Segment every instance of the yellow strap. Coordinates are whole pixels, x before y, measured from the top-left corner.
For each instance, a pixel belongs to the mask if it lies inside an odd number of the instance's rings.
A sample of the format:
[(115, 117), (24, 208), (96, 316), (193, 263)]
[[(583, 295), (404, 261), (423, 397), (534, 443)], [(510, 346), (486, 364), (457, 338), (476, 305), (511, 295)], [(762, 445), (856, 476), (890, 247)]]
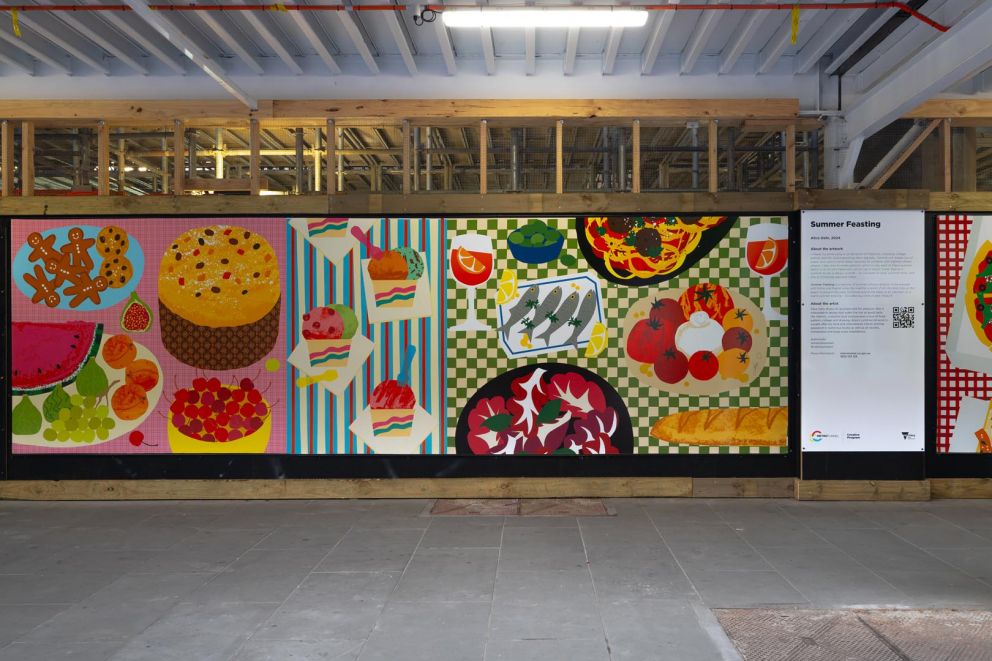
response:
[(21, 38), (21, 33), (18, 17), (18, 13), (16, 8), (11, 8), (11, 13), (13, 33), (16, 37)]
[(796, 44), (798, 35), (800, 18), (800, 6), (796, 3), (791, 10), (791, 31), (790, 44)]

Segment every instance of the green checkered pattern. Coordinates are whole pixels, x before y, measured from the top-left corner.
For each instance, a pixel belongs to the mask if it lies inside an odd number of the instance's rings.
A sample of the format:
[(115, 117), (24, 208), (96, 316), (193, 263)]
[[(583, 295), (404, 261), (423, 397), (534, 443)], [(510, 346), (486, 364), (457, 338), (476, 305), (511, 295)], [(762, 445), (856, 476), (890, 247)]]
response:
[[(488, 381), (509, 370), (529, 364), (552, 362), (572, 364), (594, 371), (613, 385), (627, 406), (635, 433), (634, 453), (711, 454), (775, 454), (787, 452), (787, 448), (749, 447), (716, 447), (666, 444), (650, 437), (650, 426), (659, 418), (676, 412), (705, 408), (758, 407), (787, 406), (788, 368), (788, 323), (768, 321), (769, 354), (766, 367), (757, 378), (735, 390), (712, 396), (690, 396), (666, 392), (642, 383), (628, 368), (623, 358), (623, 323), (627, 310), (642, 297), (653, 296), (657, 288), (682, 289), (699, 282), (711, 282), (735, 289), (761, 308), (764, 294), (764, 280), (748, 268), (745, 255), (745, 239), (748, 225), (760, 223), (787, 223), (787, 217), (741, 217), (719, 244), (692, 267), (675, 278), (656, 286), (626, 287), (599, 278), (609, 336), (607, 349), (594, 358), (585, 358), (582, 348), (523, 359), (509, 359), (500, 347), (497, 333), (448, 333), (447, 383), (448, 387), (448, 448), (454, 453), (456, 421), (469, 398)], [(519, 282), (590, 271), (579, 248), (572, 218), (541, 218), (567, 236), (562, 253), (576, 257), (578, 265), (569, 269), (559, 260), (548, 264), (530, 265), (519, 262), (509, 253), (508, 234), (531, 218), (447, 219), (447, 234), (480, 233), (491, 237), (495, 252), (494, 277), (477, 291), (477, 316), (495, 329), (497, 325), (497, 281), (504, 269), (515, 269)], [(448, 326), (463, 322), (467, 314), (466, 290), (448, 275)], [(773, 305), (784, 315), (788, 312), (788, 283), (785, 271), (771, 279)]]

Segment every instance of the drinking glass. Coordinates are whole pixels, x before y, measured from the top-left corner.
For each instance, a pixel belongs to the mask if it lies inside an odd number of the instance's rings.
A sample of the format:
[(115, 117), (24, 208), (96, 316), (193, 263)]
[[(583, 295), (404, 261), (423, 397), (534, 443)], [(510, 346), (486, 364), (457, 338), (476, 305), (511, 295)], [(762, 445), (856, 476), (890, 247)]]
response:
[(787, 317), (777, 311), (772, 304), (771, 278), (785, 269), (788, 259), (788, 226), (784, 224), (770, 223), (763, 223), (749, 226), (746, 237), (746, 255), (749, 268), (763, 278), (763, 313), (767, 320), (784, 321)]
[(452, 238), (450, 243), (449, 264), (452, 277), (460, 284), (466, 287), (468, 317), (465, 322), (451, 327), (450, 331), (463, 332), (477, 332), (491, 330), (490, 326), (478, 320), (476, 289), (490, 279), (493, 273), (494, 253), (491, 240), (488, 236), (479, 234), (461, 234)]

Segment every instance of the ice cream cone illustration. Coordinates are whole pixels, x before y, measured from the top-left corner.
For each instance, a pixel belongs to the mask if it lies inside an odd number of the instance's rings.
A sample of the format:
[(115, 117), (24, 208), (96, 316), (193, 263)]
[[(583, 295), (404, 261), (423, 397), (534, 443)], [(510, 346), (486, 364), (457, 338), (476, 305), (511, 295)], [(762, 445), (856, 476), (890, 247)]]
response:
[(375, 306), (381, 308), (408, 308), (413, 307), (419, 280), (424, 274), (425, 266), (422, 257), (416, 250), (406, 247), (384, 251), (372, 245), (369, 236), (358, 228), (352, 228), (352, 234), (368, 248), (370, 257), (368, 271), (372, 284)]
[(352, 341), (358, 326), (357, 318), (352, 310), (346, 306), (333, 304), (328, 306), (315, 308), (303, 315), (302, 335), (307, 344), (311, 367), (323, 369), (340, 368), (348, 363)]
[(392, 438), (407, 438), (412, 432), (416, 399), (410, 384), (410, 370), (416, 347), (408, 346), (403, 364), (399, 375), (396, 380), (390, 379), (380, 382), (373, 391), (370, 405), (373, 433), (375, 437)]

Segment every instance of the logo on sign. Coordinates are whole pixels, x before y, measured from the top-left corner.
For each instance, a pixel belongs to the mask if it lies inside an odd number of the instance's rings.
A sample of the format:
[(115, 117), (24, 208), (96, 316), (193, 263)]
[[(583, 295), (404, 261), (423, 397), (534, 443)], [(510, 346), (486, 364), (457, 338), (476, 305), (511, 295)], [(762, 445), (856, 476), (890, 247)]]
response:
[(817, 443), (823, 440), (824, 436), (821, 431), (817, 430), (812, 432), (810, 436), (810, 440), (815, 443)]

